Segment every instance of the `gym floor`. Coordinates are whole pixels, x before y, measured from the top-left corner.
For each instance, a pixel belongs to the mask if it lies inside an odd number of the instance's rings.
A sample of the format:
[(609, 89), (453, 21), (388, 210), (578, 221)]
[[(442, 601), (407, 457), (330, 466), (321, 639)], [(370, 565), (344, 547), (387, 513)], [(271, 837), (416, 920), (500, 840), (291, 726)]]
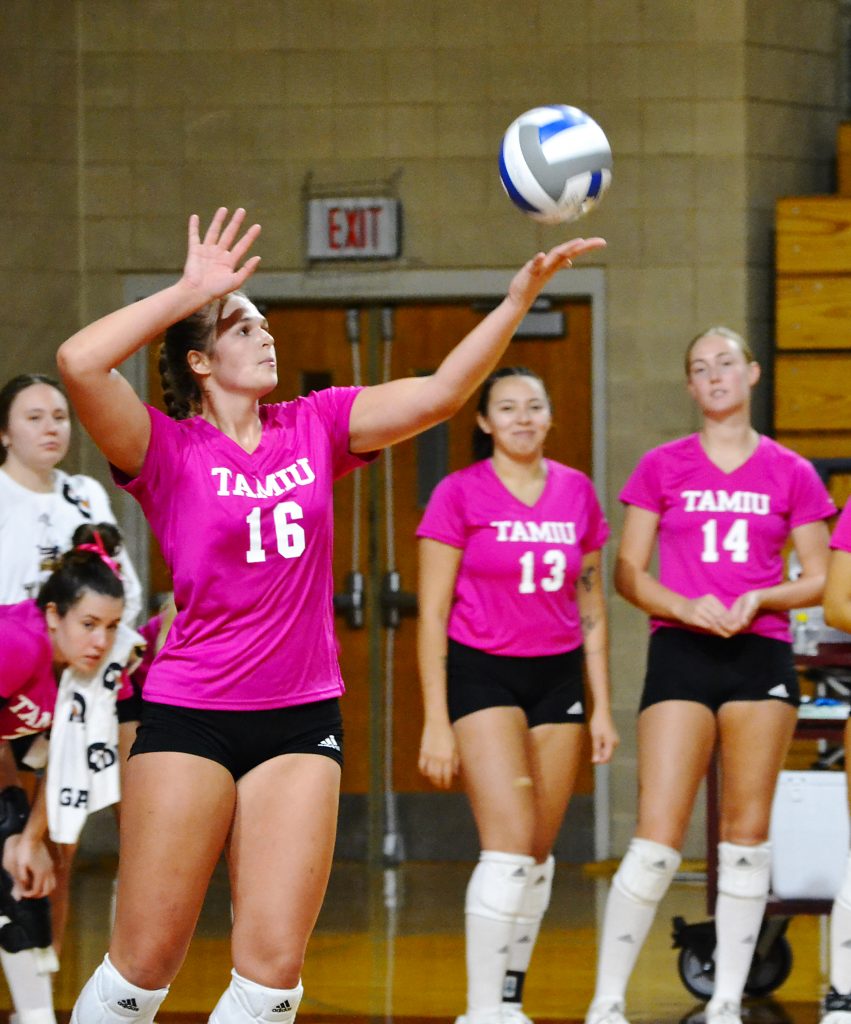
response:
[[(421, 1024), (426, 1021), (450, 1024), (464, 1008), (463, 899), (471, 865), (452, 863), (411, 863), (394, 870), (370, 869), (361, 863), (336, 863), (326, 901), (309, 949), (304, 975), (305, 993), (298, 1021), (316, 1024)], [(525, 1011), (538, 1023), (581, 1021), (593, 988), (597, 932), (611, 871), (596, 864), (590, 869), (564, 865), (557, 870), (550, 910), (545, 920), (526, 985)], [(632, 1022), (702, 1022), (702, 1006), (681, 983), (677, 968), (678, 951), (671, 948), (671, 918), (680, 914), (689, 923), (706, 920), (704, 889), (697, 874), (675, 882), (660, 909), (629, 989), (628, 1016)], [(229, 897), (225, 871), (217, 870), (189, 955), (158, 1017), (158, 1024), (204, 1024), (229, 977)], [(74, 883), (71, 921), (60, 974), (56, 977), (56, 1003), (60, 1021), (66, 1021), (75, 996), (108, 947), (109, 902), (116, 861), (108, 857), (79, 862)], [(770, 997), (745, 1003), (745, 1024), (817, 1024), (819, 999), (826, 986), (827, 919), (810, 916), (794, 917), (787, 933), (793, 953), (792, 973)], [(3, 991), (0, 1009), (8, 1008), (8, 996)]]

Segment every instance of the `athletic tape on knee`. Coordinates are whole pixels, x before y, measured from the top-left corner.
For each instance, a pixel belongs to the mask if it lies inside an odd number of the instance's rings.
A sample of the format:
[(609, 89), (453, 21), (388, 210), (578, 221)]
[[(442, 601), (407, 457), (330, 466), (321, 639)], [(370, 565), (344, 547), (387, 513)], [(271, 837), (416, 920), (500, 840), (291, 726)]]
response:
[(770, 886), (771, 846), (768, 842), (753, 846), (746, 846), (722, 841), (718, 846), (718, 892), (726, 895), (742, 898), (761, 899), (767, 896)]
[(532, 920), (538, 920), (543, 917), (550, 903), (555, 863), (552, 854), (541, 864), (535, 864), (530, 870), (523, 899), (519, 913), (520, 917)]
[(303, 994), (303, 987), (300, 981), (296, 987), (291, 989), (268, 988), (243, 977), (233, 968), (231, 981), (209, 1018), (209, 1024), (259, 1024), (263, 1021), (278, 1024), (290, 1024), (295, 1021), (297, 1010)]
[(634, 837), (613, 879), (613, 883), (623, 894), (640, 903), (654, 905), (659, 902), (667, 890), (681, 862), (681, 854), (675, 849), (653, 841)]
[(534, 865), (534, 857), (493, 851), (482, 851), (479, 861), (474, 870), (467, 887), (465, 905), (466, 913), (501, 921), (509, 921), (514, 919), (522, 906), (529, 874)]
[(107, 954), (83, 989), (72, 1011), (71, 1024), (126, 1024), (131, 1021), (135, 1024), (152, 1024), (156, 1012), (168, 993), (168, 987), (154, 990), (143, 989), (127, 981), (113, 965)]

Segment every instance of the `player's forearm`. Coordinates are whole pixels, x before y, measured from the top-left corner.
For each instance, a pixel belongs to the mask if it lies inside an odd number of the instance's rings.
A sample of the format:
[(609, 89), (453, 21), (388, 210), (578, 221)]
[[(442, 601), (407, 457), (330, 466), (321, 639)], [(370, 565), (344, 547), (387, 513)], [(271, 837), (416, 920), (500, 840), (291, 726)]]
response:
[(494, 368), (508, 346), (516, 330), (529, 308), (507, 297), (493, 310), (445, 357), (432, 376), (430, 384), (438, 397), (435, 402), (445, 416), (449, 416), (458, 411)]
[(57, 353), (57, 361), (63, 378), (73, 380), (107, 374), (173, 324), (201, 308), (210, 298), (187, 285), (182, 281), (110, 313), (80, 330), (61, 345)]
[(796, 608), (810, 607), (821, 603), (825, 585), (825, 573), (818, 573), (810, 576), (804, 575), (793, 581), (786, 581), (778, 585), (760, 590), (760, 607), (766, 610), (779, 611), (786, 611)]
[(439, 616), (431, 616), (421, 610), (418, 626), (417, 639), (417, 650), (420, 681), (425, 721), (448, 721), (446, 673), (447, 642), (445, 621)]
[(587, 682), (595, 708), (608, 708), (610, 704), (610, 693), (608, 659), (608, 628), (605, 604), (600, 586), (588, 593), (577, 592), (583, 636), (583, 649)]
[(630, 563), (619, 559), (616, 565), (614, 581), (617, 592), (626, 600), (652, 617), (681, 621), (683, 608), (688, 599), (663, 585), (645, 570), (639, 569)]
[(42, 776), (38, 781), (28, 819), (22, 833), (23, 837), (32, 843), (42, 842), (46, 839), (48, 831), (48, 825), (46, 795), (46, 776)]

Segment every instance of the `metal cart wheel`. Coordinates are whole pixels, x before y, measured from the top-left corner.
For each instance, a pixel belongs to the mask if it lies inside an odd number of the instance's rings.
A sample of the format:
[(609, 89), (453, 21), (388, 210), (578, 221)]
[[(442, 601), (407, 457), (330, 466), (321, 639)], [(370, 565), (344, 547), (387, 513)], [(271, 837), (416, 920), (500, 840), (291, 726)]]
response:
[(791, 971), (793, 958), (791, 946), (785, 935), (780, 935), (771, 944), (763, 955), (756, 955), (745, 985), (745, 992), (752, 996), (764, 996), (778, 988), (788, 977)]
[(682, 947), (678, 957), (678, 969), (679, 975), (684, 985), (689, 992), (701, 1001), (710, 1000), (714, 990), (714, 961), (711, 957), (708, 961), (701, 957), (692, 949), (688, 947)]
[[(709, 1000), (714, 992), (715, 921), (710, 920), (689, 925), (679, 916), (673, 920), (673, 945), (680, 950), (677, 963), (679, 976), (687, 990), (698, 999)], [(780, 986), (789, 975), (792, 965), (792, 949), (785, 935), (789, 919), (774, 917), (763, 922), (753, 961), (745, 986), (745, 994), (756, 997), (766, 995)]]

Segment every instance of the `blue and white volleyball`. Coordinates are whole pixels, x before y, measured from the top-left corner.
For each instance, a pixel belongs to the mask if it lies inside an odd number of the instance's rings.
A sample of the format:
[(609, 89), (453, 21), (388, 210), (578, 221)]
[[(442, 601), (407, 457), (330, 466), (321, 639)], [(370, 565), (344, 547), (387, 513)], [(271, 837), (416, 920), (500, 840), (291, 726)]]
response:
[(518, 117), (505, 132), (500, 151), (500, 176), (505, 191), (517, 207), (537, 221), (553, 224), (574, 220), (587, 213), (600, 201), (611, 181), (612, 155), (607, 138), (598, 124), (578, 108), (565, 105), (550, 105), (529, 110)]

